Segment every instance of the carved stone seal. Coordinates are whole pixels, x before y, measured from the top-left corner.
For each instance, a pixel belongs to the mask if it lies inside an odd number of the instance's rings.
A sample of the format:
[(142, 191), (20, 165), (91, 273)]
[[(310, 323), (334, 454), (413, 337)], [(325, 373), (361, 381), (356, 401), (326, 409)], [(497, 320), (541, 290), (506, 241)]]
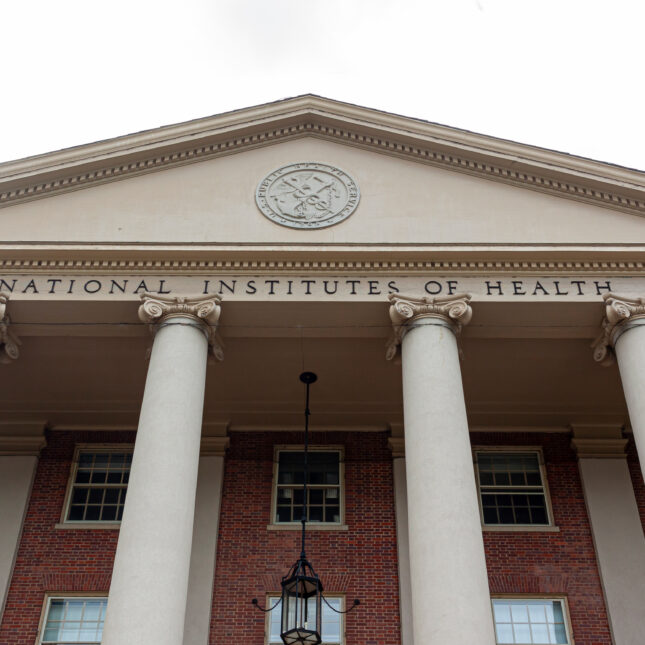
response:
[(340, 169), (327, 164), (314, 162), (301, 162), (284, 166), (267, 175), (259, 184), (256, 191), (256, 203), (263, 214), (274, 222), (284, 226), (300, 229), (315, 229), (331, 226), (348, 218), (357, 207), (360, 197), (359, 189), (355, 181), (347, 173)]

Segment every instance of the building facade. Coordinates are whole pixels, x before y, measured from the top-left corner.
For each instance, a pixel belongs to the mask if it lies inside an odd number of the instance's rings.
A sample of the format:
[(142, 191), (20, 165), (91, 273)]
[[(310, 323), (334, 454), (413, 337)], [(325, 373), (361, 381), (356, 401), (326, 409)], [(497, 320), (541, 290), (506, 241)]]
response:
[(300, 372), (313, 370), (307, 552), (325, 587), (322, 642), (337, 645), (546, 643), (640, 645), (645, 626), (645, 490), (642, 467), (645, 431), (645, 174), (632, 170), (311, 96), (305, 96), (0, 165), (0, 643), (11, 645), (70, 643), (201, 645), (231, 642), (280, 644), (279, 610), (264, 615), (250, 601), (271, 607), (300, 548), (304, 403)]

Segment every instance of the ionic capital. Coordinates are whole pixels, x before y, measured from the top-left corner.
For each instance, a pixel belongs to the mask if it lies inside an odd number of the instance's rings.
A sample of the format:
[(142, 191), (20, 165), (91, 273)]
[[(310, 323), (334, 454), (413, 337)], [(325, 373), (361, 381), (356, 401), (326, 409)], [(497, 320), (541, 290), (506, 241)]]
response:
[(391, 304), (389, 310), (390, 317), (393, 325), (393, 331), (386, 347), (386, 359), (390, 360), (394, 358), (405, 333), (415, 322), (423, 318), (435, 318), (440, 320), (448, 326), (457, 336), (461, 331), (462, 327), (468, 323), (473, 315), (470, 305), (471, 296), (467, 294), (457, 294), (450, 296), (433, 298), (427, 297), (416, 298), (391, 293), (388, 297)]
[(0, 291), (0, 363), (7, 364), (19, 357), (19, 346), (21, 343), (17, 336), (10, 329), (10, 319), (7, 313), (7, 304), (9, 299), (9, 295)]
[(202, 327), (207, 336), (210, 352), (218, 360), (223, 360), (223, 345), (217, 331), (217, 326), (221, 311), (220, 305), (221, 301), (219, 297), (212, 295), (201, 297), (185, 297), (181, 296), (167, 297), (143, 292), (141, 296), (142, 303), (138, 311), (139, 319), (143, 322), (149, 324), (153, 334), (162, 325), (167, 323), (174, 318), (188, 318), (193, 320)]
[(612, 364), (614, 360), (614, 353), (613, 349), (618, 338), (624, 331), (630, 327), (633, 321), (645, 319), (645, 299), (618, 296), (611, 293), (603, 295), (605, 310), (603, 320), (601, 324), (602, 330), (599, 336), (592, 344), (594, 360), (605, 366)]

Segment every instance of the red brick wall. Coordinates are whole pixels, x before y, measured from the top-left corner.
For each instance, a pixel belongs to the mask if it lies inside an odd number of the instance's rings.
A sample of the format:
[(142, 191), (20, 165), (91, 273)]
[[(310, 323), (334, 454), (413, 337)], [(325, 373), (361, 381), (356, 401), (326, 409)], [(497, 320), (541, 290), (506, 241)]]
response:
[[(346, 521), (349, 532), (310, 531), (307, 552), (329, 593), (345, 593), (349, 604), (357, 596), (363, 604), (347, 617), (347, 645), (393, 645), (399, 642), (397, 572), (391, 458), (384, 433), (315, 433), (313, 443), (345, 446)], [(610, 645), (611, 641), (576, 460), (566, 435), (519, 434), (472, 434), (473, 445), (543, 445), (555, 520), (560, 533), (484, 533), (491, 591), (495, 593), (564, 594), (568, 599), (576, 645)], [(226, 463), (211, 628), (211, 642), (263, 642), (264, 616), (249, 603), (254, 596), (264, 602), (265, 593), (278, 591), (280, 578), (299, 555), (298, 531), (269, 531), (274, 444), (301, 444), (302, 433), (233, 433)], [(56, 433), (51, 434), (39, 463), (0, 633), (1, 645), (34, 645), (45, 592), (107, 592), (118, 533), (113, 530), (63, 530), (53, 528), (59, 522), (75, 444), (133, 442), (133, 433)], [(645, 521), (645, 490), (633, 446), (629, 461), (641, 515)]]
[[(359, 597), (361, 606), (346, 616), (347, 645), (394, 645), (400, 643), (396, 540), (391, 456), (384, 433), (313, 433), (312, 445), (343, 445), (345, 450), (345, 518), (349, 531), (309, 531), (307, 539), (307, 556), (320, 576), (326, 593), (345, 592), (348, 606)], [(250, 604), (255, 596), (264, 604), (266, 593), (279, 591), (279, 580), (297, 559), (300, 551), (300, 531), (267, 531), (270, 519), (274, 445), (302, 444), (302, 433), (233, 433), (227, 456), (222, 501), (211, 629), (211, 643), (239, 642), (262, 643), (264, 639), (265, 616)]]
[(105, 443), (134, 442), (134, 433), (114, 432), (55, 432), (48, 435), (48, 445), (42, 452), (37, 469), (2, 623), (0, 627), (0, 644), (5, 645), (35, 645), (45, 592), (108, 592), (111, 573), (119, 530), (57, 529), (53, 528), (60, 520), (69, 475), (76, 443)]
[(473, 445), (514, 445), (542, 446), (544, 455), (555, 523), (560, 528), (560, 533), (504, 533), (484, 532), (484, 539), (491, 594), (560, 594), (567, 598), (575, 645), (612, 645), (605, 606), (575, 453), (570, 449), (570, 437), (562, 434), (487, 434), (473, 433), (470, 438)]

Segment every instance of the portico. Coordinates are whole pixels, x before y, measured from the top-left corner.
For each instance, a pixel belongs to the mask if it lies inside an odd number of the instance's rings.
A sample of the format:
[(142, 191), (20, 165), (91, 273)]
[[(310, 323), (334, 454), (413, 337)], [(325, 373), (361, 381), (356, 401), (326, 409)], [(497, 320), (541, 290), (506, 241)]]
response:
[[(222, 640), (269, 640), (270, 625), (254, 621), (249, 599), (276, 591), (294, 528), (275, 516), (281, 451), (300, 450), (302, 393), (297, 374), (312, 369), (319, 377), (312, 403), (312, 438), (318, 450), (337, 455), (338, 481), (319, 498), (337, 509), (338, 519), (312, 527), (312, 554), (334, 603), (361, 598), (361, 609), (344, 619), (341, 643), (493, 645), (517, 627), (509, 606), (553, 612), (537, 627), (584, 641), (629, 645), (643, 627), (642, 616), (630, 602), (645, 591), (642, 486), (634, 444), (644, 464), (645, 411), (639, 394), (645, 389), (643, 183), (640, 173), (309, 97), (174, 129), (110, 144), (70, 156), (21, 162), (4, 174), (0, 214), (5, 240), (0, 258), (0, 379), (0, 460), (12, 460), (7, 488), (18, 484), (21, 493), (8, 505), (13, 529), (0, 546), (0, 592), (6, 596), (4, 639), (26, 605), (43, 626), (51, 598), (108, 596), (103, 644), (201, 645)], [(122, 519), (82, 524), (68, 512), (76, 490), (94, 485), (77, 478), (82, 451), (123, 456), (134, 446)], [(522, 514), (535, 500), (543, 520), (486, 523), (485, 504), (501, 517), (522, 497)], [(266, 183), (285, 177), (305, 197), (295, 206)], [(250, 589), (238, 572), (249, 570), (263, 588)], [(341, 198), (348, 202), (327, 225), (324, 218)], [(33, 558), (34, 544), (54, 545), (43, 557)], [(514, 482), (493, 477), (507, 465)], [(511, 603), (494, 613), (490, 600)], [(60, 552), (78, 556), (63, 565)]]

